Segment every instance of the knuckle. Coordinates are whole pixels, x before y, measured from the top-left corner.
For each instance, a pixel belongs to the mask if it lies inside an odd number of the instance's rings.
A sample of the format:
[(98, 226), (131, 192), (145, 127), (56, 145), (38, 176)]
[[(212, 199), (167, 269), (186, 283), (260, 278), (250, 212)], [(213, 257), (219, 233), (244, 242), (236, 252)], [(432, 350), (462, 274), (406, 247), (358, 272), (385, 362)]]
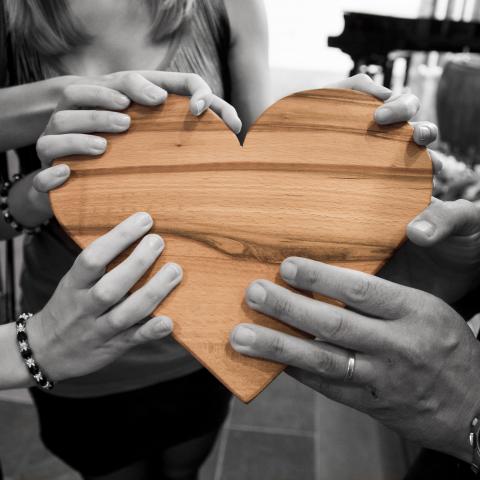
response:
[(369, 298), (372, 293), (373, 288), (372, 281), (367, 278), (359, 278), (354, 284), (348, 287), (345, 291), (346, 296), (347, 300), (356, 303), (363, 303)]
[(166, 293), (164, 288), (156, 289), (150, 288), (146, 288), (143, 294), (144, 299), (147, 305), (149, 305), (153, 306), (160, 302), (164, 297)]
[(105, 96), (105, 90), (100, 86), (92, 86), (91, 89), (91, 94), (94, 100), (98, 103), (103, 101)]
[(361, 73), (354, 75), (352, 78), (355, 84), (360, 85), (367, 83), (371, 83), (372, 81), (371, 77), (364, 73)]
[(58, 111), (53, 113), (50, 120), (49, 124), (51, 129), (55, 131), (60, 131), (65, 122), (67, 118), (67, 114), (63, 111)]
[(274, 355), (276, 357), (281, 357), (284, 355), (285, 351), (285, 345), (283, 340), (279, 335), (275, 335), (269, 340), (268, 347), (268, 351)]
[(36, 146), (36, 150), (37, 154), (41, 161), (42, 160), (48, 158), (50, 153), (50, 136), (43, 136), (38, 139)]
[(141, 75), (135, 72), (130, 71), (124, 73), (122, 79), (125, 83), (130, 84), (136, 83), (138, 80), (143, 78)]
[(131, 259), (132, 268), (136, 270), (144, 270), (151, 266), (152, 260), (147, 255), (143, 254), (142, 255), (138, 254), (139, 255), (134, 255)]
[(79, 262), (83, 268), (88, 271), (95, 272), (101, 271), (104, 267), (101, 261), (99, 255), (91, 249), (87, 248), (82, 252), (78, 258), (77, 262)]
[(91, 123), (95, 124), (99, 124), (102, 120), (103, 115), (97, 110), (90, 110), (88, 114), (89, 120)]
[(62, 100), (68, 102), (73, 100), (77, 97), (76, 96), (78, 90), (78, 86), (74, 84), (70, 84), (65, 87), (62, 92)]
[(281, 318), (290, 318), (294, 312), (294, 307), (291, 301), (287, 297), (283, 296), (276, 296), (272, 301), (272, 309), (274, 316)]
[(347, 335), (345, 331), (346, 330), (345, 325), (346, 325), (345, 320), (343, 313), (339, 311), (332, 312), (331, 321), (327, 323), (322, 327), (322, 331), (327, 338), (333, 340), (343, 337), (346, 337)]
[(109, 329), (113, 331), (118, 332), (123, 330), (123, 319), (120, 315), (108, 314), (107, 314), (105, 319), (105, 323), (107, 324)]
[(317, 348), (313, 354), (313, 361), (314, 371), (320, 374), (329, 374), (331, 375), (335, 373), (337, 365), (332, 355), (330, 355)]
[(312, 287), (316, 285), (320, 280), (320, 271), (315, 268), (309, 267), (306, 269), (305, 276), (304, 276), (307, 286)]
[(117, 298), (117, 294), (114, 287), (109, 286), (101, 283), (97, 283), (93, 288), (91, 292), (92, 292), (92, 296), (94, 301), (102, 305), (110, 305), (116, 302)]

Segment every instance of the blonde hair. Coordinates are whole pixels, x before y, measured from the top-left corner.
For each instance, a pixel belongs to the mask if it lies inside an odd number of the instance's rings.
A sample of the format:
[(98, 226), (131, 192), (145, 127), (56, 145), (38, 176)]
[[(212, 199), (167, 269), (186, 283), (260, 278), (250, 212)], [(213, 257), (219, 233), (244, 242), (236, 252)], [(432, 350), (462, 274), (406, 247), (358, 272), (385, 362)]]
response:
[[(34, 51), (44, 58), (52, 58), (67, 52), (89, 41), (89, 36), (81, 30), (80, 26), (71, 13), (67, 0), (4, 0), (10, 32), (16, 45), (20, 47), (28, 46), (28, 50)], [(177, 31), (192, 12), (194, 0), (143, 0), (149, 9), (152, 21), (151, 30), (151, 37), (154, 42), (158, 42)]]

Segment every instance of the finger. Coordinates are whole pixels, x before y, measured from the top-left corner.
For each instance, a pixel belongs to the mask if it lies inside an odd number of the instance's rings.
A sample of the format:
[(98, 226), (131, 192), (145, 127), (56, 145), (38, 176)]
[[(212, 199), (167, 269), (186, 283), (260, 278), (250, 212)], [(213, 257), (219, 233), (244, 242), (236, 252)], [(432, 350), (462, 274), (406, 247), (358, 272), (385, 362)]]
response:
[(437, 152), (433, 150), (428, 150), (428, 152), (431, 158), (433, 166), (434, 174), (435, 175), (437, 175), (442, 171), (443, 167), (443, 161), (441, 155)]
[(246, 293), (246, 300), (248, 305), (255, 310), (278, 319), (323, 341), (357, 351), (369, 352), (384, 348), (391, 333), (388, 329), (391, 328), (383, 322), (362, 316), (354, 312), (300, 295), (266, 280), (260, 280), (251, 284)]
[(290, 257), (281, 264), (280, 272), (283, 279), (292, 286), (302, 290), (312, 291), (340, 301), (356, 310), (378, 318), (389, 319), (400, 318), (410, 312), (413, 299), (417, 300), (414, 290), (365, 273), (344, 268), (337, 267), (308, 259), (296, 257)]
[(121, 263), (102, 277), (91, 289), (90, 293), (92, 304), (96, 306), (103, 311), (120, 301), (148, 270), (160, 255), (164, 248), (164, 244), (163, 240), (159, 235), (151, 234), (144, 237), (129, 256)]
[(98, 136), (73, 133), (68, 134), (54, 135), (45, 135), (39, 138), (36, 147), (37, 154), (43, 165), (50, 165), (53, 160), (67, 156), (74, 155), (89, 155), (94, 156), (103, 154), (106, 149), (107, 143), (106, 139)]
[(385, 100), (389, 98), (392, 94), (391, 90), (373, 81), (368, 75), (364, 74), (358, 74), (349, 78), (337, 83), (331, 85), (327, 88), (337, 88), (350, 89), (370, 94), (381, 100)]
[(216, 114), (222, 118), (225, 123), (235, 134), (239, 134), (242, 128), (242, 123), (239, 117), (235, 108), (227, 102), (217, 96), (213, 96), (212, 102), (210, 107)]
[(377, 123), (381, 125), (385, 125), (409, 121), (416, 115), (420, 107), (420, 102), (418, 98), (411, 94), (406, 94), (391, 98), (386, 103), (376, 111), (374, 116)]
[(480, 314), (478, 314), (468, 321), (468, 325), (472, 331), (475, 337), (479, 337), (478, 336), (480, 329)]
[(431, 246), (453, 235), (464, 236), (480, 233), (480, 208), (473, 203), (463, 199), (445, 202), (437, 199), (432, 199), (431, 205), (410, 223), (407, 228), (407, 237), (414, 243), (420, 246)]
[(79, 255), (75, 261), (73, 266), (67, 274), (68, 281), (78, 288), (88, 288), (104, 274), (106, 266), (128, 247), (144, 235), (151, 228), (153, 221), (150, 215), (144, 212), (139, 212), (129, 217), (110, 231), (93, 242)]
[(63, 184), (70, 176), (70, 170), (69, 166), (64, 164), (60, 164), (40, 171), (33, 179), (33, 186), (38, 192), (43, 193), (47, 193)]
[(97, 108), (105, 110), (122, 110), (126, 108), (130, 105), (130, 100), (127, 96), (116, 90), (100, 85), (86, 85), (72, 84), (65, 88), (57, 106), (55, 110), (70, 110), (78, 108)]
[(131, 120), (129, 115), (117, 112), (104, 111), (100, 110), (61, 110), (53, 114), (49, 122), (45, 131), (45, 135), (54, 135), (74, 133), (87, 133), (98, 132), (117, 133), (126, 131), (130, 126)]
[(411, 125), (413, 126), (414, 130), (413, 138), (416, 143), (421, 146), (427, 146), (431, 143), (435, 142), (438, 136), (438, 127), (434, 124), (430, 122), (412, 122)]
[(182, 271), (179, 265), (168, 263), (149, 280), (144, 286), (133, 293), (122, 302), (98, 320), (98, 325), (99, 333), (102, 338), (106, 339), (110, 338), (119, 333), (132, 327), (137, 323), (150, 315), (181, 281), (182, 277)]
[[(324, 343), (313, 340), (302, 339), (257, 325), (251, 324), (241, 324), (234, 329), (230, 337), (231, 346), (239, 353), (256, 358), (261, 358), (303, 369), (329, 379), (340, 380), (345, 379), (350, 353), (343, 349)], [(363, 354), (356, 354), (355, 369), (349, 382), (357, 384), (370, 383), (375, 376), (371, 363)]]
[(139, 326), (132, 327), (126, 331), (119, 334), (110, 340), (109, 344), (122, 351), (128, 350), (133, 347), (153, 341), (162, 339), (171, 334), (173, 329), (173, 322), (169, 317), (161, 316), (149, 320), (145, 323)]
[(284, 372), (296, 380), (328, 398), (346, 405), (354, 407), (358, 410), (362, 410), (362, 407), (365, 403), (365, 394), (363, 388), (357, 385), (329, 380), (314, 373), (301, 369), (293, 367), (288, 367)]
[(203, 113), (206, 109), (210, 107), (213, 97), (211, 89), (202, 77), (196, 74), (189, 73), (173, 72), (147, 71), (142, 71), (141, 74), (154, 83), (163, 87), (169, 92), (180, 95), (191, 96), (190, 109), (192, 114), (197, 116)]
[[(162, 87), (161, 82), (156, 82), (140, 72), (118, 72), (107, 77), (106, 81), (109, 86), (121, 92), (129, 97), (133, 101), (142, 105), (155, 106), (164, 103), (168, 95), (166, 90)], [(157, 72), (161, 75), (164, 72)], [(155, 74), (151, 76), (155, 79)]]

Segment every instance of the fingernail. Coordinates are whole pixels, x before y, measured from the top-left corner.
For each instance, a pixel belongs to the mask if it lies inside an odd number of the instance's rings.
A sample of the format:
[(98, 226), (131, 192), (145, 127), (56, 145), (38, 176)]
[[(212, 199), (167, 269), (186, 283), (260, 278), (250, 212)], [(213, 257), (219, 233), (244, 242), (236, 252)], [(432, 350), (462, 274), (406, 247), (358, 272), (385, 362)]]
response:
[(429, 139), (430, 135), (430, 130), (428, 127), (424, 126), (423, 126), (419, 128), (420, 140), (423, 141)]
[(128, 115), (124, 114), (117, 113), (111, 115), (111, 120), (114, 125), (118, 127), (125, 128), (129, 126), (131, 121), (130, 117)]
[(165, 275), (167, 276), (167, 281), (171, 282), (178, 279), (181, 276), (182, 272), (179, 266), (173, 263), (169, 263), (164, 266), (162, 270)]
[(164, 245), (163, 239), (160, 236), (156, 235), (150, 235), (148, 241), (148, 245), (151, 249), (155, 251), (159, 251), (163, 249)]
[(172, 331), (173, 327), (173, 326), (172, 322), (170, 318), (165, 317), (160, 319), (155, 323), (155, 324), (153, 328), (154, 332), (160, 334), (170, 333)]
[(65, 177), (69, 175), (69, 168), (67, 165), (63, 164), (62, 164), (54, 167), (53, 168), (53, 172), (57, 178), (58, 177), (61, 178)]
[(387, 107), (382, 107), (377, 110), (375, 114), (375, 118), (378, 123), (384, 123), (389, 121), (391, 117), (392, 113), (391, 109)]
[(241, 132), (242, 128), (242, 123), (240, 119), (238, 119), (238, 124), (236, 128), (235, 129), (235, 133), (238, 134)]
[(265, 302), (267, 295), (267, 293), (264, 287), (263, 287), (258, 283), (253, 283), (248, 290), (248, 299), (252, 302), (257, 304), (261, 304)]
[(196, 104), (196, 107), (197, 115), (199, 115), (204, 111), (206, 106), (206, 102), (202, 99), (203, 100), (199, 100)]
[(144, 94), (151, 100), (155, 102), (159, 102), (163, 101), (166, 97), (165, 91), (162, 89), (158, 87), (154, 86), (149, 86), (144, 89)]
[(238, 326), (235, 330), (232, 337), (232, 341), (238, 346), (242, 346), (246, 347), (251, 346), (255, 343), (256, 335), (254, 331), (246, 327)]
[(433, 224), (429, 222), (424, 220), (423, 220), (418, 221), (413, 223), (413, 227), (427, 236), (430, 237), (435, 233), (436, 228)]
[(145, 227), (150, 226), (153, 222), (152, 218), (149, 214), (144, 212), (141, 212), (134, 215), (135, 219), (135, 223), (140, 227)]
[(91, 149), (93, 153), (99, 154), (104, 152), (106, 148), (107, 144), (107, 143), (106, 139), (102, 138), (95, 138), (91, 140)]
[(280, 272), (282, 277), (287, 280), (292, 281), (296, 278), (297, 272), (298, 270), (297, 265), (292, 262), (288, 261), (281, 263)]
[(120, 94), (114, 94), (113, 97), (114, 102), (119, 106), (124, 108), (128, 106), (130, 103), (130, 101), (128, 97), (124, 95)]

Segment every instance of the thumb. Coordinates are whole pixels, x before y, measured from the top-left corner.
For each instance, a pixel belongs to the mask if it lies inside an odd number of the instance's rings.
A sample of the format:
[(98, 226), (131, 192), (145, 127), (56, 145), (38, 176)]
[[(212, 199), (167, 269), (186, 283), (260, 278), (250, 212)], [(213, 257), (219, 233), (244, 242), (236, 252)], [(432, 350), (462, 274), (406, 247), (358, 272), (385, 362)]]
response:
[(433, 198), (429, 207), (425, 210), (410, 223), (407, 228), (407, 237), (414, 243), (420, 246), (432, 246), (452, 235), (467, 236), (480, 230), (480, 208), (473, 203), (466, 200), (458, 200), (450, 202), (446, 202)]
[(43, 193), (47, 193), (51, 190), (60, 186), (69, 178), (70, 174), (70, 169), (67, 165), (63, 164), (58, 164), (60, 165), (53, 166), (40, 171), (33, 179), (33, 186), (37, 192)]

